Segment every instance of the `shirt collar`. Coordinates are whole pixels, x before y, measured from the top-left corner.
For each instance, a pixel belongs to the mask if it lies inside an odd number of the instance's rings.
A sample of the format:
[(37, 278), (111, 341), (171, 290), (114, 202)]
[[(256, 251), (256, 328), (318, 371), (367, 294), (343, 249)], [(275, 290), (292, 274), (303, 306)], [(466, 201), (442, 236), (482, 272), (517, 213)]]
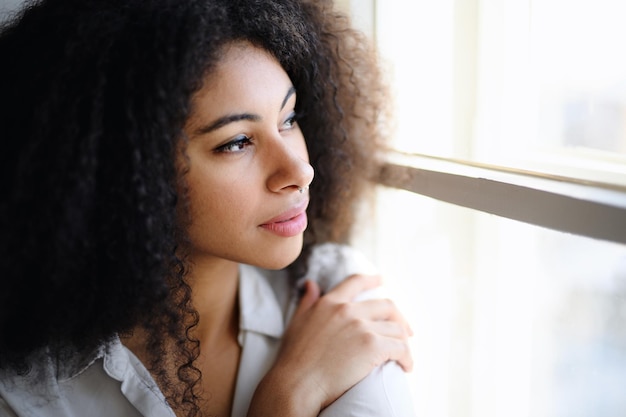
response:
[[(243, 332), (253, 332), (275, 338), (281, 338), (285, 330), (285, 323), (290, 305), (292, 287), (285, 271), (269, 271), (248, 265), (240, 264), (239, 269), (239, 292), (240, 324), (239, 343), (243, 345)], [(103, 351), (98, 352), (96, 359), (104, 356), (104, 364), (106, 372), (115, 379), (123, 381), (129, 370), (129, 353), (116, 337)]]
[(285, 313), (281, 307), (288, 302), (289, 283), (285, 271), (266, 271), (247, 265), (240, 265), (239, 276), (240, 334), (240, 344), (242, 336), (241, 332), (250, 331), (276, 338), (282, 337), (285, 329)]

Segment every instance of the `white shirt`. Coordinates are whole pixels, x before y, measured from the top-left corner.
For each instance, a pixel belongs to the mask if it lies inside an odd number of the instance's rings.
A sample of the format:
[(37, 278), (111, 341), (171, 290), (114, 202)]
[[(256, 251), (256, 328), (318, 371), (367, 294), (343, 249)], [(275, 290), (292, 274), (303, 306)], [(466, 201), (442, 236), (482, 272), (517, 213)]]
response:
[[(116, 338), (96, 351), (84, 357), (72, 357), (57, 363), (43, 354), (34, 360), (31, 372), (24, 377), (0, 371), (0, 416), (47, 417), (176, 417), (145, 366)], [(274, 363), (286, 326), (298, 303), (297, 292), (284, 271), (269, 271), (242, 264), (239, 273), (240, 321), (239, 342), (242, 349), (238, 372), (231, 417), (245, 417), (253, 394), (260, 380)], [(320, 417), (413, 417), (414, 413), (405, 374), (395, 362), (389, 362), (375, 370), (321, 412)], [(327, 244), (316, 247), (310, 259), (306, 279), (316, 280), (324, 291), (328, 291), (348, 276), (357, 273), (372, 273), (373, 269), (359, 253), (345, 246)], [(370, 298), (374, 294), (364, 294), (358, 298)]]

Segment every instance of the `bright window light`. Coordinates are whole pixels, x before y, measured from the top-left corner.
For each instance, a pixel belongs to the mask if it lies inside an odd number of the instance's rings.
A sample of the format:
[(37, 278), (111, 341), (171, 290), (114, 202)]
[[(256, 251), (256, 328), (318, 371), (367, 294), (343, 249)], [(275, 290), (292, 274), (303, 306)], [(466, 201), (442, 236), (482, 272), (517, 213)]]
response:
[[(626, 245), (571, 235), (459, 207), (412, 193), (380, 186), (378, 193), (374, 234), (356, 239), (378, 264), (393, 297), (405, 313), (416, 333), (412, 343), (415, 367), (410, 379), (418, 414), (431, 417), (566, 417), (577, 416), (616, 417), (626, 415), (626, 332)], [(626, 2), (611, 0), (381, 0), (376, 2), (375, 36), (393, 88), (397, 129), (393, 138), (396, 150), (463, 161), (489, 168), (493, 165), (586, 182), (601, 183), (622, 189), (626, 184), (626, 56), (621, 51), (626, 34)]]

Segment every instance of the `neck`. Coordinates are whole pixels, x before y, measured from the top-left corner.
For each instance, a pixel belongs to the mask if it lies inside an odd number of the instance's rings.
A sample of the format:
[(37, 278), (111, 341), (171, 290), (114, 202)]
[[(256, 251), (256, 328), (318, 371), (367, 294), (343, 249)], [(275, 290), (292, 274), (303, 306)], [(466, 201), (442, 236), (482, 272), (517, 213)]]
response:
[(203, 345), (213, 345), (237, 335), (238, 325), (238, 264), (233, 261), (194, 259), (192, 270), (189, 277), (189, 282), (191, 287), (194, 307), (199, 315), (199, 323), (195, 331), (195, 335)]
[(199, 315), (199, 322), (193, 333), (200, 342), (200, 355), (196, 364), (202, 373), (202, 407), (206, 415), (230, 415), (234, 396), (238, 368), (241, 351), (237, 341), (239, 325), (238, 302), (238, 263), (221, 261), (205, 261), (193, 259), (189, 282), (191, 287), (194, 306)]

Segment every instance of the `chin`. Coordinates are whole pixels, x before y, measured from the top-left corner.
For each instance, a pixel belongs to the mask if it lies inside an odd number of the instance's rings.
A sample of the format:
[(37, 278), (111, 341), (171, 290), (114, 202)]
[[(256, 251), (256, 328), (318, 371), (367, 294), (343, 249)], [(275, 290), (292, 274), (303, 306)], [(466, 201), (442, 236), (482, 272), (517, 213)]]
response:
[(296, 242), (289, 242), (289, 244), (282, 245), (272, 248), (266, 248), (263, 252), (263, 254), (259, 254), (261, 259), (258, 263), (255, 263), (256, 266), (266, 269), (275, 270), (279, 270), (285, 268), (295, 261), (301, 253), (303, 240), (301, 235)]

